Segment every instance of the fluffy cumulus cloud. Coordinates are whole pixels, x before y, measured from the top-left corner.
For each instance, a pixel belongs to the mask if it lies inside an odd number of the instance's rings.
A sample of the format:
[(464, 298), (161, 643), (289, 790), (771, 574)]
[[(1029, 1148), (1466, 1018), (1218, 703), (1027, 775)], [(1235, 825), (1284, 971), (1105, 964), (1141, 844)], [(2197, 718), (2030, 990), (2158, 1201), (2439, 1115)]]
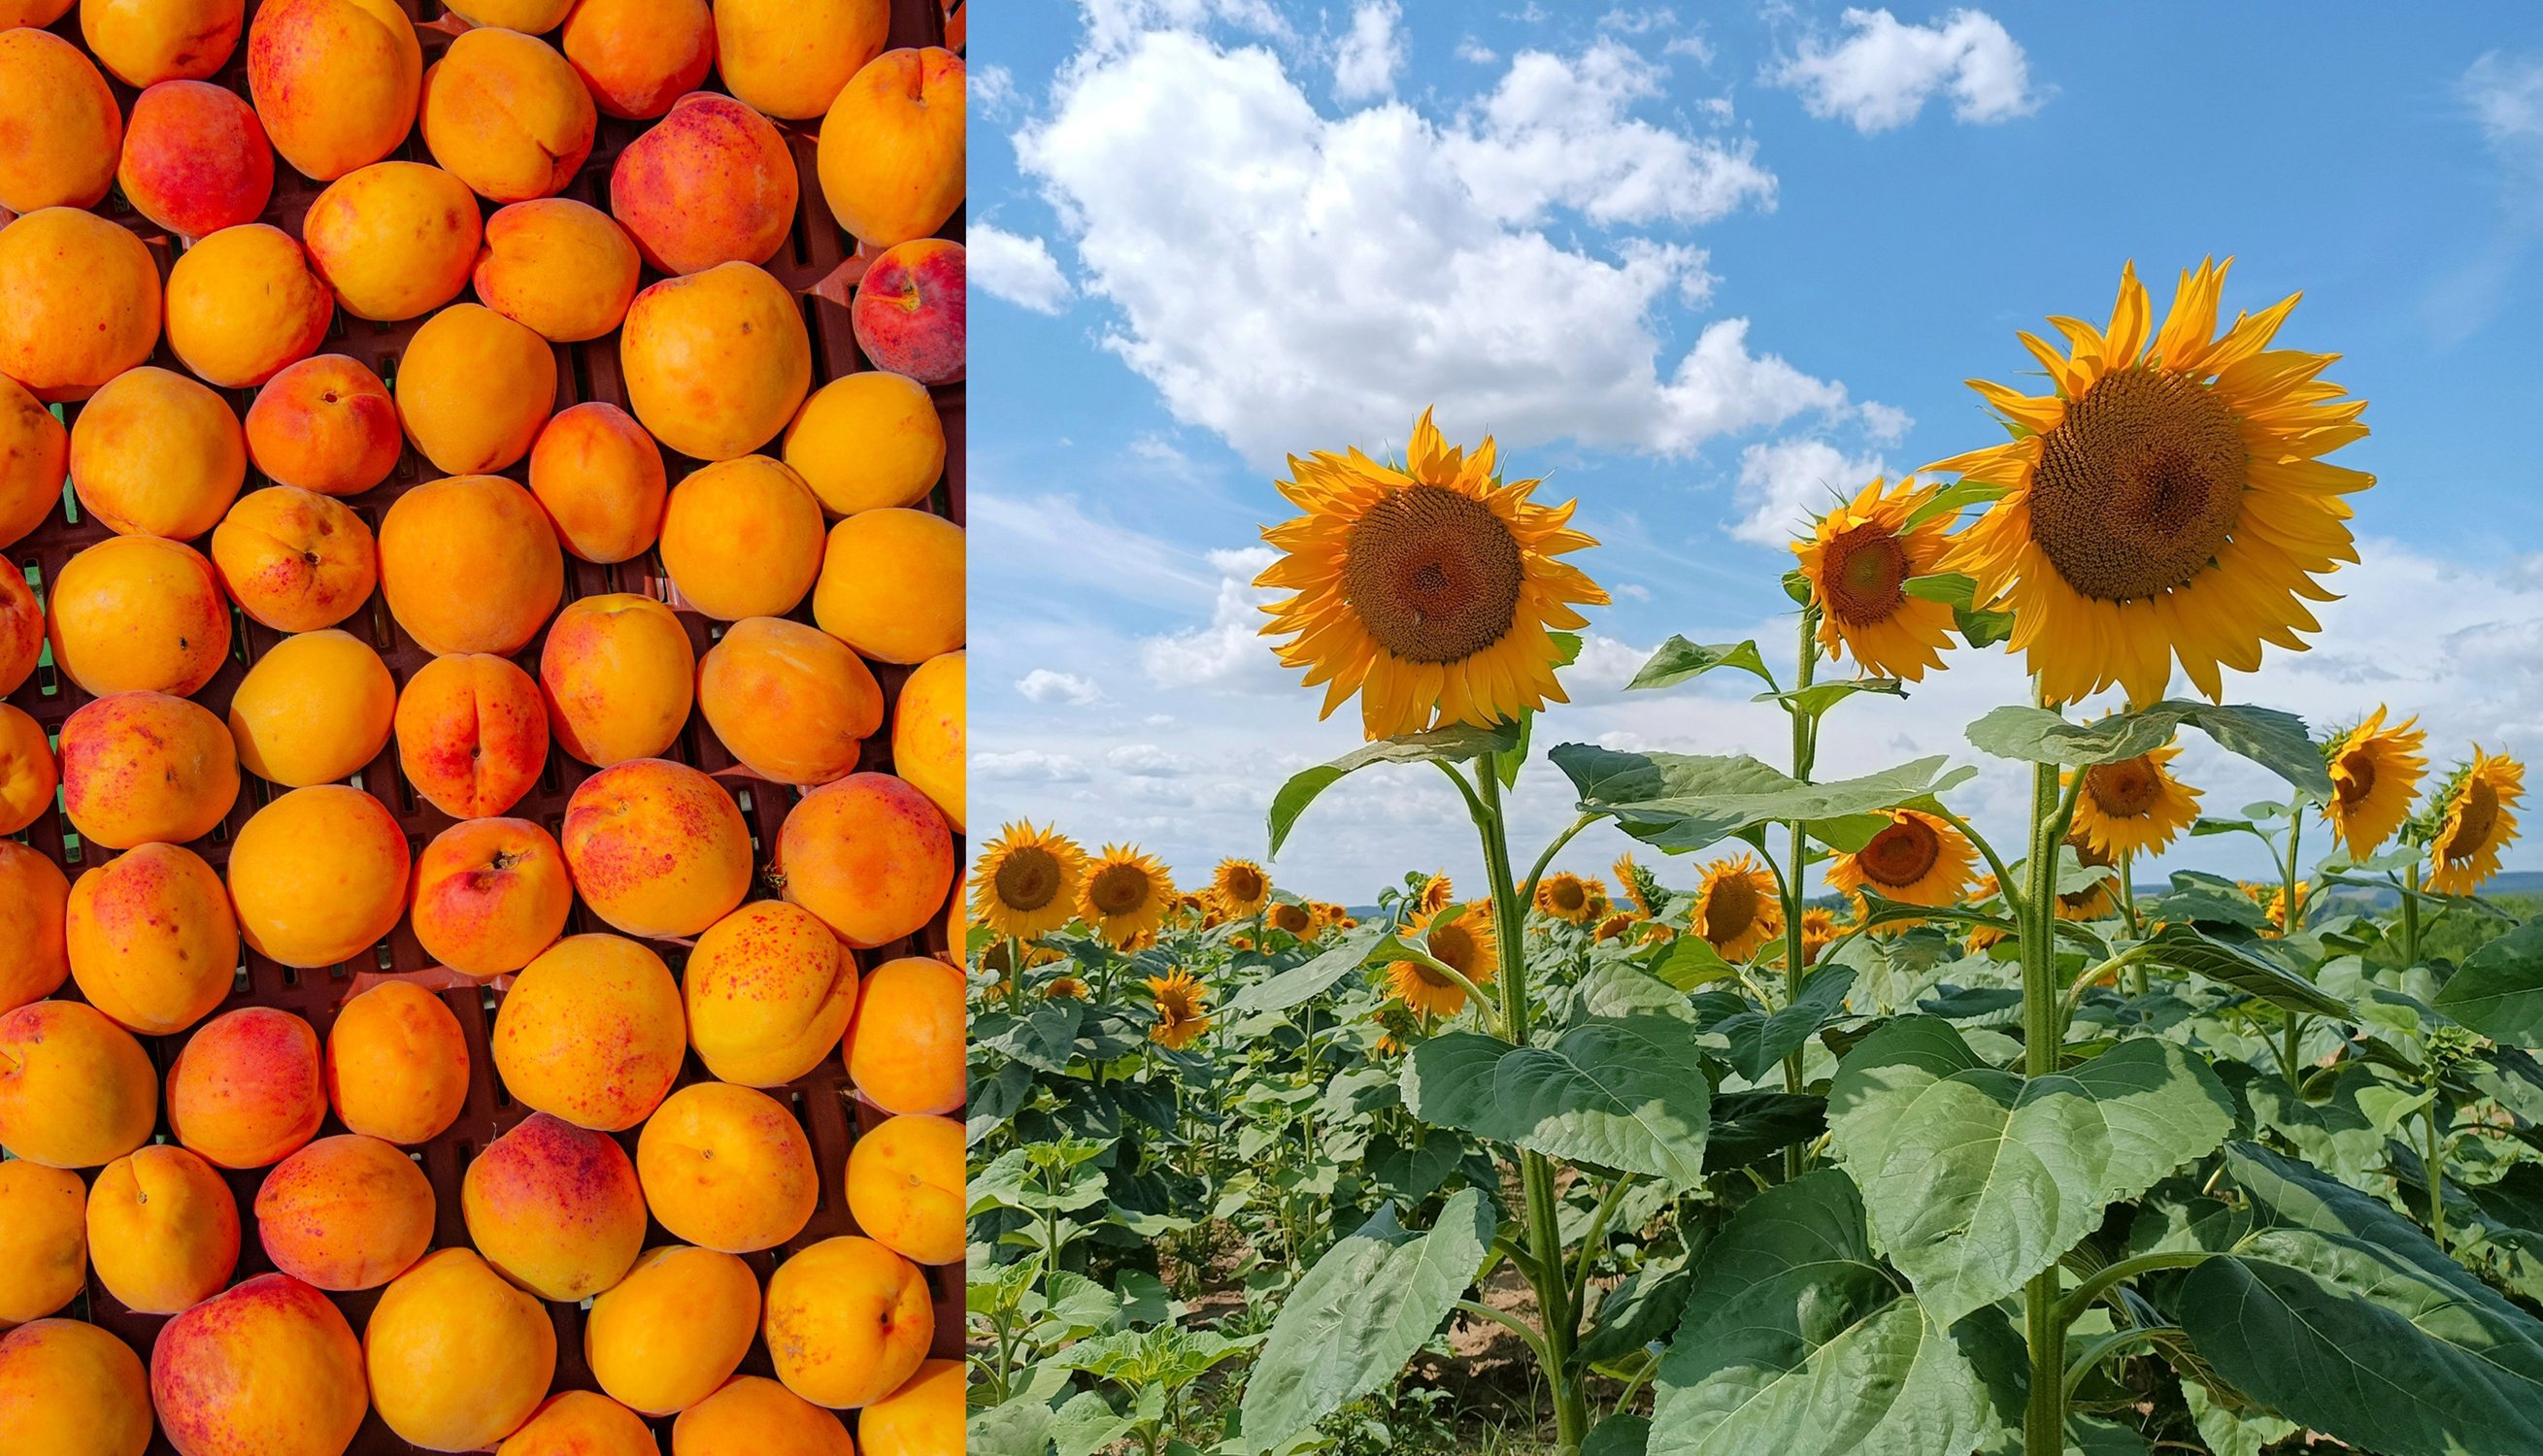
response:
[(1055, 315), (1066, 308), (1076, 292), (1042, 239), (1018, 235), (984, 222), (970, 225), (966, 245), (969, 278), (992, 295), (1035, 312)]
[(1277, 559), (1270, 547), (1209, 551), (1207, 561), (1219, 575), (1209, 624), (1145, 639), (1138, 650), (1142, 667), (1153, 686), (1170, 689), (1197, 688), (1221, 691), (1266, 690), (1285, 680), (1261, 631), (1267, 620), (1260, 608), (1278, 594), (1253, 585), (1254, 578)]
[(1843, 16), (1844, 36), (1834, 41), (1808, 41), (1791, 59), (1767, 69), (1766, 80), (1797, 91), (1811, 115), (1844, 119), (1866, 134), (1891, 129), (1913, 120), (1929, 100), (1948, 94), (1955, 116), (1965, 122), (1998, 122), (2032, 113), (2040, 104), (2022, 48), (2001, 24), (1981, 11), (1957, 9), (1930, 26), (1901, 23), (1887, 10), (1848, 9)]
[(1034, 703), (1052, 706), (1061, 705), (1090, 706), (1103, 701), (1102, 688), (1091, 677), (1037, 666), (1015, 683), (1019, 695)]
[(1849, 498), (1875, 476), (1885, 473), (1881, 455), (1850, 456), (1822, 439), (1797, 437), (1750, 445), (1741, 450), (1734, 499), (1740, 514), (1728, 528), (1734, 538), (1764, 546), (1781, 546), (1803, 530), (1811, 518), (1841, 498)]
[(2476, 59), (2457, 84), (2458, 95), (2471, 114), (2506, 176), (2509, 203), (2530, 223), (2543, 223), (2543, 53), (2515, 55), (2494, 50)]
[(1333, 94), (1338, 101), (1357, 101), (1391, 95), (1406, 59), (1404, 38), (1400, 30), (1401, 10), (1394, 0), (1361, 0), (1353, 9), (1350, 27), (1338, 43), (1334, 59)]

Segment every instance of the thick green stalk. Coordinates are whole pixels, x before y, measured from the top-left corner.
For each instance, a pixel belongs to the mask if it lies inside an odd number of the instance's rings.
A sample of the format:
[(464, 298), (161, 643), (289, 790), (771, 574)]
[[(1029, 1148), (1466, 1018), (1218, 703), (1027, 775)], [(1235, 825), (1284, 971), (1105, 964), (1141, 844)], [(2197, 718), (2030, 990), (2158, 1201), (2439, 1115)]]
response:
[(2403, 963), (2406, 968), (2417, 964), (2420, 933), (2418, 894), (2422, 882), (2420, 864), (2415, 860), (2409, 867), (2407, 874), (2407, 892), (2402, 896), (2401, 919), (2403, 934)]
[[(2056, 982), (2054, 942), (2059, 788), (2057, 768), (2051, 764), (2035, 765), (2027, 891), (2021, 938), (2025, 1030), (2025, 1071), (2032, 1078), (2055, 1072), (2062, 1038), (2059, 1029), (2060, 989)], [(2062, 1456), (2064, 1448), (2065, 1392), (2064, 1323), (2059, 1319), (2060, 1273), (2054, 1263), (2026, 1285), (2026, 1331), (2031, 1360), (2030, 1385), (2025, 1423), (2025, 1456)]]
[(2442, 1197), (2444, 1176), (2442, 1164), (2442, 1139), (2440, 1113), (2443, 1105), (2441, 1096), (2430, 1104), (2425, 1114), (2427, 1132), (2424, 1159), (2428, 1204), (2428, 1222), (2433, 1239), (2442, 1249), (2447, 1229)]
[[(1797, 998), (1807, 974), (1802, 921), (1806, 900), (1807, 839), (1802, 825), (1797, 822), (1791, 827), (1787, 871), (1784, 880), (1785, 954), (1785, 1004)], [(1813, 767), (1814, 749), (1811, 718), (1796, 704), (1786, 704), (1791, 723), (1792, 776), (1806, 783)], [(1816, 611), (1808, 604), (1801, 609), (1796, 679), (1796, 692), (1809, 688), (1814, 678)], [(1788, 1093), (1801, 1093), (1806, 1086), (1803, 1055), (1798, 1048), (1783, 1060), (1784, 1085)], [(1785, 1149), (1786, 1179), (1798, 1179), (1808, 1168), (1808, 1149), (1801, 1144)]]

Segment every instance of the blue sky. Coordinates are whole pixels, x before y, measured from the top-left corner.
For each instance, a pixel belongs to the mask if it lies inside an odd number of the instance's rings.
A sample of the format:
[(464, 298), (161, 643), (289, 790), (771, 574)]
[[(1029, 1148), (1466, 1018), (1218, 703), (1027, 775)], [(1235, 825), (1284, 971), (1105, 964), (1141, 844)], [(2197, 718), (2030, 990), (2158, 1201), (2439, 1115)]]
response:
[[(1782, 539), (1828, 493), (1995, 439), (1964, 378), (2026, 382), (2015, 332), (2050, 313), (2107, 315), (2122, 262), (2134, 259), (2162, 304), (2177, 271), (2207, 254), (2236, 255), (2228, 310), (2306, 293), (2281, 342), (2346, 354), (2333, 376), (2369, 401), (2373, 437), (2340, 457), (2381, 478), (2356, 503), (2362, 565), (2340, 574), (2315, 651), (2275, 656), (2228, 694), (2342, 724), (2384, 702), (2424, 717), (2441, 764), (2470, 744), (2543, 752), (2543, 478), (2526, 426), (2543, 403), (2543, 20), (2524, 5), (2308, 8), (2171, 6), (1856, 10), (1810, 4), (1742, 10), (1246, 0), (1097, 0), (1014, 9), (976, 39), (971, 211), (977, 309), (972, 455), (974, 779), (981, 819), (1052, 819), (1084, 841), (1140, 840), (1192, 879), (1224, 854), (1261, 855), (1263, 806), (1281, 777), (1355, 745), (1356, 722), (1321, 723), (1255, 635), (1260, 528), (1286, 511), (1271, 485), (1285, 450), (1398, 446), (1426, 402), (1452, 438), (1497, 431), (1512, 473), (1540, 476), (1604, 545), (1573, 559), (1617, 592), (1540, 739), (1781, 757), (1782, 723), (1729, 684), (1625, 698), (1620, 684), (1665, 635), (1759, 640), (1789, 657)], [(1301, 892), (1361, 902), (1406, 867), (1472, 864), (1462, 813), (1427, 770), (1375, 770), (1332, 793), (1272, 869)], [(1966, 651), (1907, 702), (1838, 710), (1820, 767), (1843, 774), (1933, 751), (1975, 762), (1960, 725), (2024, 690), (2009, 659)], [(2228, 812), (2271, 784), (2198, 743), (2180, 764)], [(1992, 766), (1967, 797), (1982, 826), (2011, 825), (2020, 787)], [(1517, 801), (1531, 831), (1568, 818), (1558, 776), (1535, 770)], [(2197, 863), (2250, 873), (2238, 841), (2202, 840)], [(1566, 859), (1602, 868), (1620, 841), (1589, 835)]]

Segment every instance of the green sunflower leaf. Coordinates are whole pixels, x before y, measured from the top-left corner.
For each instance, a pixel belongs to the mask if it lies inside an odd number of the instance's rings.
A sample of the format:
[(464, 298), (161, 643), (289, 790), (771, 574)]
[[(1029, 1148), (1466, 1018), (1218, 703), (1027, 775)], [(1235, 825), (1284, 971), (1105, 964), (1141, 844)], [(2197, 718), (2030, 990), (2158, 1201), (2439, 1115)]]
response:
[(1769, 823), (1799, 823), (1824, 841), (1842, 849), (1859, 849), (1881, 825), (1873, 815), (1893, 807), (1933, 807), (1939, 796), (1975, 775), (1972, 767), (1948, 768), (1945, 757), (1925, 758), (1860, 778), (1806, 785), (1752, 757), (1623, 752), (1576, 742), (1557, 746), (1550, 756), (1575, 784), (1580, 811), (1612, 816), (1627, 834), (1670, 852), (1696, 851)]
[(2543, 920), (2529, 921), (2475, 950), (2433, 997), (2435, 1009), (2494, 1040), (2525, 1047), (2543, 1047)]
[(1664, 688), (1684, 682), (1723, 666), (1751, 672), (1772, 690), (1778, 687), (1753, 639), (1732, 644), (1698, 645), (1677, 634), (1667, 639), (1627, 685), (1628, 690)]
[(1276, 857), (1298, 818), (1323, 792), (1349, 774), (1375, 763), (1459, 762), (1511, 751), (1522, 742), (1522, 725), (1503, 722), (1488, 728), (1460, 725), (1375, 741), (1331, 762), (1306, 769), (1291, 777), (1275, 794), (1269, 812), (1270, 854)]
[(2300, 717), (2280, 711), (2244, 705), (2218, 705), (2168, 699), (2147, 708), (2087, 723), (2073, 722), (2047, 709), (2011, 705), (1990, 711), (1968, 726), (1967, 736), (1974, 745), (1993, 755), (2025, 761), (2072, 766), (2114, 762), (2139, 756), (2170, 743), (2182, 727), (2196, 727), (2222, 747), (2272, 771), (2302, 792), (2327, 801), (2333, 794), (2327, 770)]
[(1676, 1188), (1700, 1185), (1710, 1118), (1710, 1086), (1696, 1070), (1703, 1056), (1693, 1027), (1680, 1019), (1648, 1015), (1619, 1018), (1589, 1018), (1574, 1023), (1546, 1045), (1521, 1047), (1474, 1033), (1448, 1033), (1416, 1045), (1402, 1075), (1406, 1106), (1424, 1122), (1446, 1125), (1558, 1158), (1652, 1176)]

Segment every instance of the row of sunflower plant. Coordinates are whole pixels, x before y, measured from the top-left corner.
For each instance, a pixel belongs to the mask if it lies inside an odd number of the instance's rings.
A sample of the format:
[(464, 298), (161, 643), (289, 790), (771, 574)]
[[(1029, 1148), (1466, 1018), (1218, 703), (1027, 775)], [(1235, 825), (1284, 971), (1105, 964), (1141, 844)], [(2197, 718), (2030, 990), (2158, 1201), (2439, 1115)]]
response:
[[(1368, 744), (1280, 788), (1269, 815), (1273, 856), (1320, 795), (1370, 763), (1428, 764), (1473, 822), (1485, 872), (1478, 899), (1419, 874), (1365, 922), (1274, 892), (1255, 865), (1226, 864), (1205, 895), (1178, 898), (1155, 860), (1013, 826), (977, 869), (974, 1285), (1034, 1289), (1031, 1376), (1003, 1349), (987, 1358), (973, 1450), (1070, 1456), (1120, 1440), (1235, 1454), (1330, 1449), (1401, 1392), (1405, 1366), (1451, 1328), (1496, 1325), (1533, 1360), (1557, 1451), (1611, 1456), (2294, 1449), (2322, 1435), (2388, 1456), (2543, 1451), (2543, 928), (2480, 894), (2515, 834), (2522, 767), (2482, 748), (2431, 782), (2423, 730), (2384, 712), (2327, 734), (2280, 711), (2223, 703), (2223, 674), (2304, 647), (2328, 576), (2354, 558), (2348, 498), (2374, 481), (2326, 458), (2365, 435), (2364, 405), (2322, 376), (2336, 356), (2276, 346), (2295, 300), (2219, 325), (2226, 266), (2200, 264), (2159, 324), (2131, 268), (2106, 327), (2067, 317), (2021, 341), (2048, 377), (2042, 396), (1974, 382), (2009, 437), (1841, 501), (1797, 542), (1791, 652), (1670, 639), (1631, 684), (1643, 692), (1743, 673), (1790, 724), (1787, 760), (1552, 746), (1576, 817), (1532, 858), (1514, 849), (1508, 802), (1601, 587), (1564, 558), (1595, 545), (1480, 447), (1449, 446), (1426, 414), (1398, 464), (1351, 452), (1292, 458), (1269, 633), (1332, 713), (1356, 697)], [(1887, 711), (1959, 652), (1999, 647), (2021, 656), (2034, 693), (1966, 726), (1971, 747), (2029, 771), (2025, 822), (1990, 838), (1954, 805), (1974, 769), (1937, 756), (1841, 779), (1816, 772), (1829, 714)], [(1053, 1325), (1091, 1270), (1175, 1270), (1185, 1297), (1241, 1278), (1240, 1314), (1169, 1309), (1116, 1278), (1108, 1322)], [(2220, 815), (2175, 770), (2185, 729), (2274, 774), (2285, 797)], [(2250, 884), (2188, 869), (2143, 887), (2136, 863), (2203, 836), (2250, 836), (2273, 869)], [(1578, 834), (1605, 823), (1657, 855), (1598, 881), (1552, 868)], [(1120, 1380), (1135, 1348), (1182, 1382)]]

